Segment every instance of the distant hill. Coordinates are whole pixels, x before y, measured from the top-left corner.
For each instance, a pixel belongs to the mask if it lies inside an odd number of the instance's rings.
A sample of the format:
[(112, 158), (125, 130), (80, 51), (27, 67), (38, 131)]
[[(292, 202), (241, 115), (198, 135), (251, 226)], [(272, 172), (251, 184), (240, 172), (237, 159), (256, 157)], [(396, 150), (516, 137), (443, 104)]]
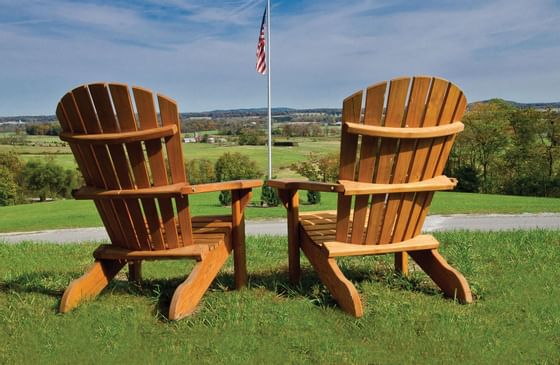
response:
[(500, 99), (489, 99), (487, 100), (479, 101), (468, 104), (468, 109), (474, 105), (482, 103), (488, 103), (496, 100), (500, 100), (513, 106), (520, 109), (527, 109), (531, 108), (536, 109), (560, 109), (560, 102), (548, 102), (526, 103), (522, 103), (508, 100)]
[[(214, 119), (221, 118), (248, 117), (265, 117), (267, 114), (267, 108), (241, 108), (237, 109), (214, 110), (205, 112), (180, 113), (182, 119), (195, 118), (210, 118)], [(284, 107), (273, 107), (272, 112), (273, 116), (283, 116), (293, 114), (299, 114), (320, 113), (330, 115), (341, 115), (341, 108), (321, 108), (299, 109)], [(57, 120), (55, 115), (39, 115), (35, 116), (14, 116), (0, 117), (0, 125), (9, 122), (36, 123), (43, 123), (54, 122)], [(560, 102), (549, 102), (523, 103), (506, 100), (502, 100), (518, 108), (527, 109), (527, 108), (542, 109), (560, 109)], [(468, 108), (479, 103), (487, 103), (497, 99), (491, 99), (479, 101), (468, 104)]]

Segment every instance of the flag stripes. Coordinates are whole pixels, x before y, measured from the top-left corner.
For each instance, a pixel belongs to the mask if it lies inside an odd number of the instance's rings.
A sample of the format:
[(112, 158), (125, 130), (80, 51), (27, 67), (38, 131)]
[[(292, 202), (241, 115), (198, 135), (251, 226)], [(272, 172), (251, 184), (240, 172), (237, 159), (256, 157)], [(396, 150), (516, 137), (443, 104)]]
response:
[(266, 21), (266, 15), (267, 9), (265, 8), (260, 29), (260, 33), (257, 45), (256, 58), (256, 71), (261, 74), (266, 74), (267, 69), (266, 60), (266, 42), (264, 33)]

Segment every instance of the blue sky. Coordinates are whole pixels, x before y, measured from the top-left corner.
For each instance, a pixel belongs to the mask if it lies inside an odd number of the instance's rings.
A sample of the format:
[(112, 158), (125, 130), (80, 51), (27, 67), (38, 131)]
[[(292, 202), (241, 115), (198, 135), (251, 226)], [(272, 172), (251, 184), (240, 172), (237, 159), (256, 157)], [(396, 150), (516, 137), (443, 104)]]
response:
[[(342, 98), (375, 82), (399, 76), (419, 74), (438, 75), (453, 81), (462, 87), (470, 101), (499, 97), (523, 102), (560, 101), (560, 2), (544, 0), (393, 1), (347, 0), (300, 1), (272, 0), (272, 51), (273, 105), (301, 108), (320, 107), (340, 107)], [(262, 107), (266, 105), (266, 77), (255, 73), (255, 54), (260, 22), (265, 2), (252, 0), (209, 1), (203, 0), (118, 0), (114, 1), (18, 0), (0, 0), (0, 115), (53, 114), (58, 99), (69, 89), (83, 83), (98, 81), (116, 81), (143, 86), (170, 96), (178, 101), (182, 112), (247, 107)]]

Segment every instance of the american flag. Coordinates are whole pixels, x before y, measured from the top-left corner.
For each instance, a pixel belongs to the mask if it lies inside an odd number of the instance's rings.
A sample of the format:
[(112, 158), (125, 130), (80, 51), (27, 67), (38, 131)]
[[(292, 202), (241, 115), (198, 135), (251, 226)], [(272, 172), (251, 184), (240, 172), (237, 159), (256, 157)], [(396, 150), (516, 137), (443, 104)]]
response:
[(266, 74), (267, 69), (266, 62), (266, 42), (264, 33), (265, 27), (266, 13), (267, 9), (265, 8), (260, 29), (260, 33), (257, 45), (256, 58), (256, 71), (261, 74)]

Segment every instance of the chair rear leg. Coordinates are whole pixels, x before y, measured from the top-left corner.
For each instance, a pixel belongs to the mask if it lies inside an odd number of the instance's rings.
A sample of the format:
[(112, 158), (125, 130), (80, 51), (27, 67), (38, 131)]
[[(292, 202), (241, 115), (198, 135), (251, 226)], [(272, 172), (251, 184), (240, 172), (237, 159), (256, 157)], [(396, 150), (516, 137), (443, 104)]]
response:
[(364, 314), (360, 297), (355, 287), (344, 275), (338, 266), (335, 259), (326, 257), (322, 251), (302, 233), (301, 247), (304, 253), (316, 271), (321, 281), (328, 289), (333, 297), (338, 303), (342, 310), (356, 317), (360, 317)]
[(128, 264), (129, 273), (128, 277), (129, 281), (136, 284), (140, 284), (142, 279), (141, 271), (142, 265), (142, 261), (138, 260), (139, 261), (130, 261)]
[(434, 249), (435, 250), (413, 251), (409, 252), (409, 254), (414, 260), (432, 279), (443, 291), (449, 298), (455, 298), (462, 303), (470, 303), (473, 301), (471, 291), (468, 283), (462, 274), (457, 270), (447, 263), (447, 261), (442, 257), (438, 251)]
[(72, 281), (63, 294), (59, 308), (59, 312), (66, 313), (79, 305), (83, 300), (97, 296), (108, 284), (112, 278), (116, 275), (125, 264), (125, 261), (111, 260), (96, 260), (91, 268), (81, 277)]
[(191, 314), (195, 309), (212, 282), (227, 259), (229, 255), (229, 251), (225, 244), (220, 244), (213, 250), (207, 253), (202, 260), (197, 263), (190, 274), (184, 282), (177, 287), (173, 295), (169, 311), (169, 320), (178, 320)]

